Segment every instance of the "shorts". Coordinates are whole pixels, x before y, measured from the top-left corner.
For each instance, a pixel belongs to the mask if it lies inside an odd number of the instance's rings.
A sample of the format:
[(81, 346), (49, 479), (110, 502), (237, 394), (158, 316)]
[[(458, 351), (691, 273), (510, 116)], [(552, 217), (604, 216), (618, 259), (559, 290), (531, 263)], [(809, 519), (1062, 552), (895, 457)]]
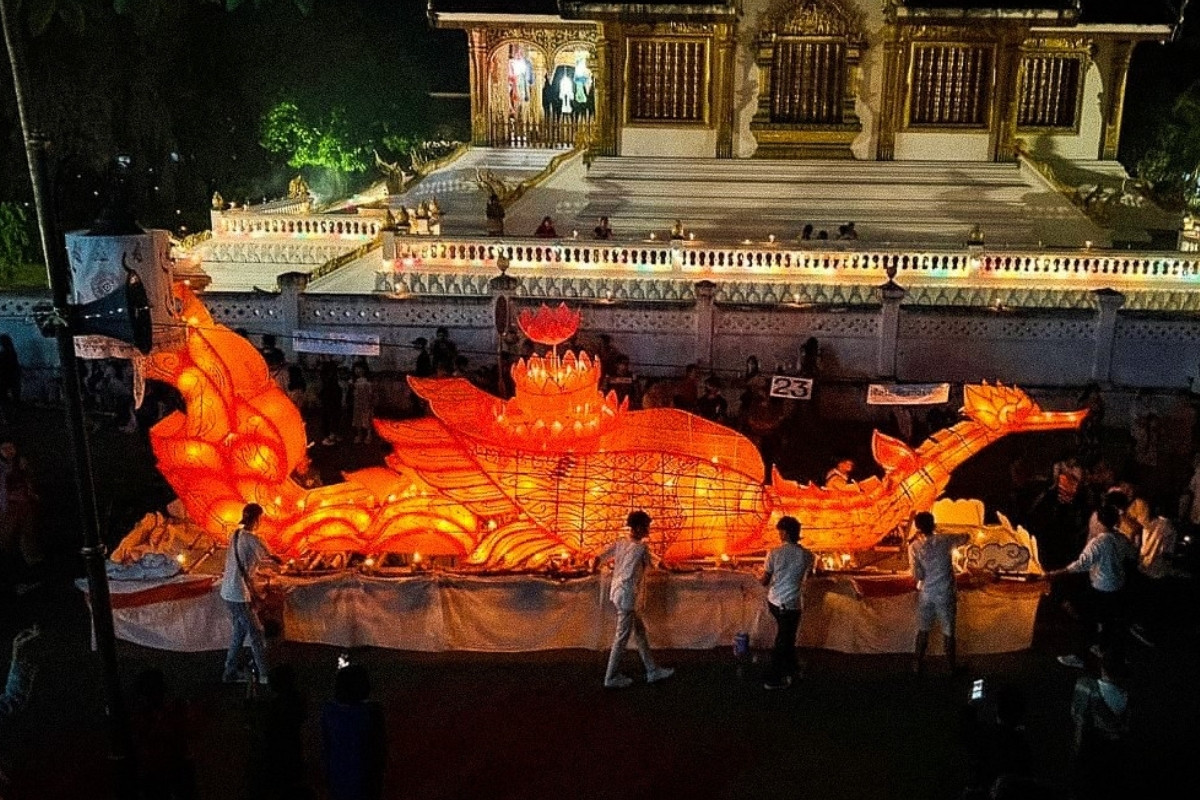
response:
[(956, 610), (956, 594), (945, 597), (926, 598), (919, 595), (917, 613), (918, 630), (923, 633), (928, 633), (932, 628), (935, 620), (939, 621), (943, 636), (950, 637), (955, 636)]

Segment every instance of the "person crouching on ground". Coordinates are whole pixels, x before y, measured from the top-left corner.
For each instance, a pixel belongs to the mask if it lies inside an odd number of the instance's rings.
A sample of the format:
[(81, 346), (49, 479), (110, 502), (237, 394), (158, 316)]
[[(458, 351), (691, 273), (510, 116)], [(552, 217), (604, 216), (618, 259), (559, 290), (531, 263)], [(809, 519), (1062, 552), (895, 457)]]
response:
[(956, 670), (956, 641), (955, 636), (957, 596), (952, 559), (953, 550), (968, 543), (970, 539), (969, 534), (944, 534), (935, 532), (935, 520), (930, 512), (920, 512), (913, 519), (918, 538), (910, 545), (910, 562), (913, 576), (917, 583), (918, 595), (917, 619), (918, 625), (915, 646), (914, 672), (921, 674), (930, 634), (935, 620), (940, 622), (948, 663), (952, 672)]
[(768, 588), (768, 608), (777, 625), (777, 631), (771, 655), (771, 661), (764, 685), (767, 690), (788, 688), (799, 671), (796, 654), (796, 640), (801, 618), (803, 603), (803, 585), (814, 564), (814, 555), (799, 544), (801, 525), (793, 516), (783, 516), (776, 525), (782, 544), (770, 552), (766, 559), (761, 579), (762, 584)]
[(637, 610), (637, 603), (644, 574), (652, 559), (645, 540), (649, 536), (651, 519), (644, 510), (630, 512), (626, 522), (630, 532), (629, 538), (616, 541), (594, 559), (593, 570), (606, 561), (613, 561), (610, 598), (617, 611), (617, 624), (604, 682), (605, 688), (626, 688), (632, 683), (632, 679), (618, 672), (620, 660), (632, 635), (646, 671), (647, 682), (652, 683), (668, 678), (675, 672), (673, 668), (657, 666), (652, 657), (644, 624)]
[(244, 679), (238, 668), (242, 644), (248, 637), (259, 681), (266, 682), (268, 671), (266, 656), (266, 645), (263, 628), (252, 608), (251, 601), (255, 589), (251, 584), (252, 577), (261, 563), (271, 558), (267, 548), (255, 534), (263, 512), (262, 507), (254, 502), (244, 506), (240, 524), (231, 539), (226, 555), (220, 591), (230, 614), (233, 628), (232, 638), (226, 656), (223, 679), (228, 684)]

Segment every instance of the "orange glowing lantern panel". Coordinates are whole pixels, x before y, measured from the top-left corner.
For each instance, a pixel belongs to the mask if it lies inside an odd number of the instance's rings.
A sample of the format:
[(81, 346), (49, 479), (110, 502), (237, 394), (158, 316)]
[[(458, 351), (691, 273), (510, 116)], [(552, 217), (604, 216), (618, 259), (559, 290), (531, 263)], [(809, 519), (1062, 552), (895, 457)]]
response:
[[(216, 323), (188, 289), (178, 287), (188, 325), (186, 345), (151, 357), (147, 375), (178, 387), (187, 411), (170, 415), (150, 431), (160, 468), (194, 521), (219, 538), (230, 534), (245, 503), (258, 502), (266, 511), (260, 529), (273, 552), (292, 555), (307, 551), (416, 552), (465, 557), (470, 563), (494, 566), (540, 565), (563, 553), (590, 555), (625, 533), (624, 520), (630, 509), (643, 508), (653, 517), (652, 544), (667, 558), (715, 557), (760, 551), (771, 544), (770, 520), (785, 513), (801, 520), (807, 546), (817, 550), (846, 552), (869, 548), (939, 498), (956, 466), (1008, 433), (1076, 427), (1087, 412), (1044, 412), (1018, 388), (985, 385), (965, 387), (965, 419), (914, 448), (876, 432), (873, 446), (884, 476), (838, 488), (798, 485), (775, 473), (768, 487), (757, 448), (740, 433), (676, 409), (633, 411), (599, 391), (600, 364), (585, 354), (534, 356), (512, 368), (515, 396), (503, 401), (460, 379), (409, 379), (414, 391), (428, 402), (433, 415), (419, 420), (375, 421), (378, 432), (394, 447), (386, 465), (349, 474), (345, 483), (305, 490), (290, 477), (304, 458), (306, 438), (300, 413), (270, 379), (261, 355), (249, 342)], [(580, 315), (562, 306), (519, 315), (522, 328), (534, 341), (555, 346), (575, 334)]]

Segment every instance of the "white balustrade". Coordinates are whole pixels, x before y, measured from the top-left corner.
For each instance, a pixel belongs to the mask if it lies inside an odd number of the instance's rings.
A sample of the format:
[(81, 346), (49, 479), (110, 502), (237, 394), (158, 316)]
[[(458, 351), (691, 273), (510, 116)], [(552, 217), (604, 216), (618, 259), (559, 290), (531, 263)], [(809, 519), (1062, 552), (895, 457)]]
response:
[(293, 214), (277, 213), (265, 214), (234, 210), (213, 214), (213, 237), (266, 236), (320, 236), (369, 239), (377, 236), (385, 223), (384, 218), (339, 214)]
[(500, 259), (507, 259), (509, 269), (518, 274), (530, 270), (678, 273), (678, 277), (821, 278), (836, 281), (852, 280), (881, 281), (893, 275), (899, 282), (933, 280), (984, 284), (997, 279), (1092, 285), (1100, 280), (1114, 288), (1164, 282), (1196, 283), (1200, 288), (1200, 254), (1178, 252), (989, 250), (981, 248), (943, 249), (878, 248), (844, 245), (800, 249), (775, 245), (716, 246), (697, 242), (583, 242), (568, 240), (463, 238), (459, 239), (397, 237), (395, 268), (460, 271), (495, 270)]

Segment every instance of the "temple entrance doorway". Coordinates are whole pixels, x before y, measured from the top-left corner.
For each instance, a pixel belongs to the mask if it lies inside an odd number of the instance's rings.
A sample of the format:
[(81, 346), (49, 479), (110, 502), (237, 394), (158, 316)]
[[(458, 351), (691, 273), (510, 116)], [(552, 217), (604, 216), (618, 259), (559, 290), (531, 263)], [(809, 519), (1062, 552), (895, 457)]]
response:
[(596, 78), (593, 72), (594, 50), (587, 43), (572, 43), (559, 48), (550, 59), (536, 44), (520, 42), (507, 42), (496, 48), (489, 61), (489, 94), (488, 141), (491, 146), (537, 148), (569, 148), (590, 135), (596, 116)]

